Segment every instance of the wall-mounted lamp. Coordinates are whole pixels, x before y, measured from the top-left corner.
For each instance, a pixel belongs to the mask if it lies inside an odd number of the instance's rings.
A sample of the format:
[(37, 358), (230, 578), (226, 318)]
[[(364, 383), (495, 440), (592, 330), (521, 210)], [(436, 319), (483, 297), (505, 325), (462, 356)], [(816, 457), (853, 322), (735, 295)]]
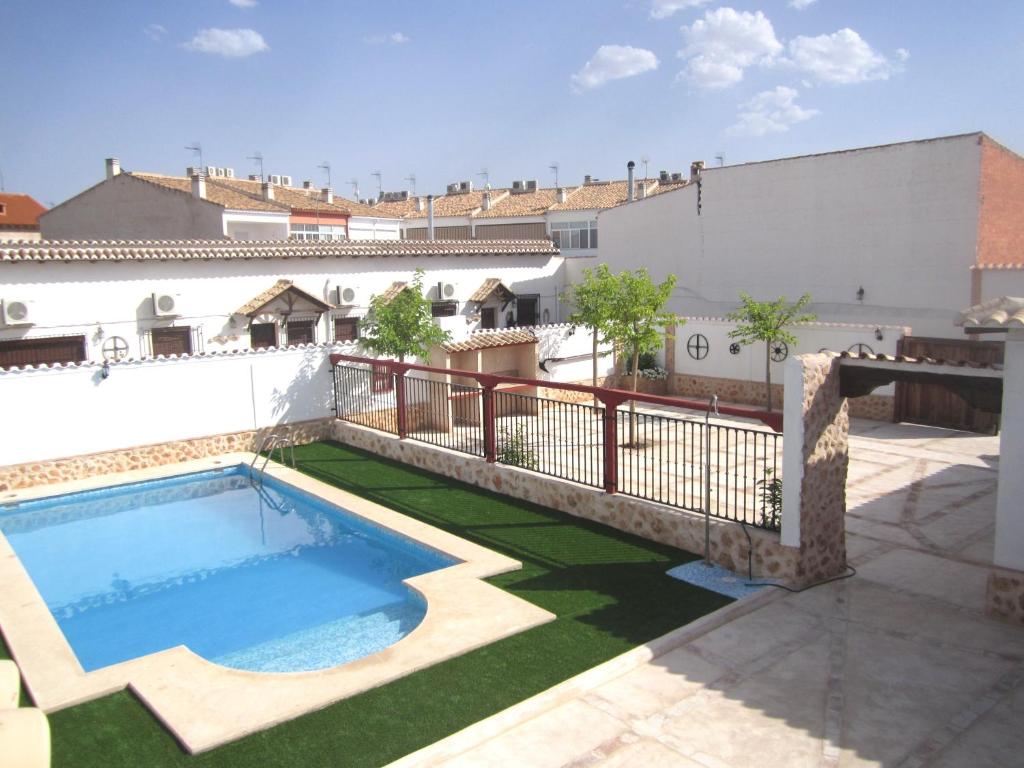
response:
[(102, 379), (107, 379), (110, 374), (110, 366), (109, 361), (104, 361), (104, 362), (101, 368), (100, 374)]
[(875, 336), (876, 340), (881, 341), (884, 339), (884, 334), (881, 328), (876, 328), (874, 334), (875, 332)]
[(862, 303), (864, 299), (865, 293), (865, 289), (860, 285), (856, 293), (857, 300)]

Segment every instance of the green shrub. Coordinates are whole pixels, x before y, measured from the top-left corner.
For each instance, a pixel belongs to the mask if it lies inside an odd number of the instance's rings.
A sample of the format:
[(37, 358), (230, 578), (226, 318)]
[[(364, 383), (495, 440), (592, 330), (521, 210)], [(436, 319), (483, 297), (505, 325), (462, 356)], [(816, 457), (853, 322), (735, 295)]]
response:
[(774, 471), (766, 468), (764, 478), (756, 484), (760, 485), (761, 515), (760, 524), (764, 527), (774, 530), (779, 530), (781, 526), (782, 498), (782, 480), (778, 477), (773, 477)]
[(497, 457), (497, 462), (535, 470), (538, 465), (536, 453), (529, 449), (521, 426), (517, 426), (514, 432), (510, 432), (507, 428), (503, 428), (499, 441)]

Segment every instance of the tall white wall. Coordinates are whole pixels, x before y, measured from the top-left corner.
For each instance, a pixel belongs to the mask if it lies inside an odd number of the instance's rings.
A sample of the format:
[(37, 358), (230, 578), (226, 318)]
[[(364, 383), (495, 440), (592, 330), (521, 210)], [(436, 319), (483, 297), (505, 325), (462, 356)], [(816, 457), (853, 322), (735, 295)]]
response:
[[(454, 299), (459, 301), (459, 315), (446, 322), (458, 337), (476, 328), (475, 307), (466, 301), (486, 278), (497, 277), (515, 293), (539, 294), (538, 315), (557, 317), (561, 257), (523, 255), (514, 257), (490, 256), (371, 258), (260, 259), (98, 262), (8, 262), (0, 264), (0, 299), (27, 301), (35, 326), (0, 328), (0, 340), (40, 336), (86, 334), (90, 360), (100, 360), (103, 341), (113, 335), (126, 339), (130, 357), (141, 357), (145, 352), (144, 336), (151, 328), (182, 324), (202, 329), (206, 352), (249, 348), (250, 341), (244, 318), (231, 318), (232, 313), (280, 279), (288, 279), (307, 292), (334, 305), (338, 286), (356, 290), (355, 305), (338, 313), (359, 317), (366, 314), (372, 295), (381, 293), (395, 281), (411, 281), (416, 267), (425, 269), (424, 286), (432, 299), (437, 282), (455, 285)], [(153, 316), (152, 293), (175, 295), (179, 317), (161, 319)], [(329, 339), (327, 318), (323, 318), (317, 335), (320, 342)]]
[(212, 356), (124, 362), (111, 365), (109, 378), (103, 379), (98, 364), (20, 370), (0, 371), (0, 402), (6, 403), (3, 414), (3, 439), (0, 443), (0, 466), (246, 430), (332, 416), (333, 387), (328, 356), (333, 351), (356, 353), (354, 345), (340, 345), (336, 347), (316, 346)]
[(1024, 472), (1020, 471), (1024, 464), (1024, 330), (1011, 329), (1006, 336), (1000, 442), (1000, 471), (998, 481), (994, 565), (1024, 571)]
[[(679, 277), (673, 309), (683, 315), (722, 316), (735, 307), (743, 289), (760, 299), (811, 293), (820, 320), (912, 326), (914, 334), (961, 338), (954, 322), (957, 313), (970, 303), (970, 266), (974, 263), (977, 238), (980, 159), (979, 136), (965, 136), (705, 170), (701, 186), (701, 212), (697, 212), (698, 187), (692, 185), (602, 212), (598, 217), (601, 259), (615, 271), (645, 265), (658, 280), (671, 273)], [(865, 289), (863, 304), (855, 298), (859, 286)]]
[(978, 270), (978, 278), (980, 282), (980, 293), (972, 303), (977, 303), (1005, 296), (1024, 297), (1024, 267), (1013, 269), (988, 269)]

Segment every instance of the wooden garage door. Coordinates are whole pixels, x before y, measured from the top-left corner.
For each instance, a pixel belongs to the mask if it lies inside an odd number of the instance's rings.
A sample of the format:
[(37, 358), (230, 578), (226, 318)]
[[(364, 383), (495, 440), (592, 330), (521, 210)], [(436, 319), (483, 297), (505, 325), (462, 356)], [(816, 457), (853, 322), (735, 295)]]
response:
[[(999, 416), (970, 406), (961, 396), (938, 384), (911, 382), (896, 382), (895, 420), (993, 434), (998, 428)], [(967, 361), (999, 364), (1003, 362), (1004, 343), (993, 341), (947, 339), (916, 337), (904, 337), (899, 344), (898, 353), (912, 357), (927, 357), (949, 361)]]
[(85, 347), (85, 335), (0, 341), (0, 368), (7, 368), (31, 365), (77, 362), (86, 360)]

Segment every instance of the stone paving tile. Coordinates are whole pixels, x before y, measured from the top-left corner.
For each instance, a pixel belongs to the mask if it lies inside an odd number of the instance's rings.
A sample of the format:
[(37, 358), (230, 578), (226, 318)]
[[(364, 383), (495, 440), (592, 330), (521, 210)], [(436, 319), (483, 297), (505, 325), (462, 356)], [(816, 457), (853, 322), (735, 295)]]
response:
[(652, 739), (646, 738), (623, 746), (606, 757), (593, 764), (602, 768), (705, 768), (705, 764), (690, 759)]
[(975, 724), (934, 757), (930, 765), (936, 768), (1007, 768), (1024, 764), (1024, 690), (1018, 685), (1010, 694), (981, 716)]
[(781, 646), (794, 645), (798, 647), (807, 643), (822, 632), (823, 626), (821, 619), (780, 603), (774, 611), (759, 610), (728, 623), (703, 636), (687, 646), (691, 650), (710, 662), (736, 668), (762, 658), (771, 650)]
[(956, 562), (934, 555), (902, 549), (898, 549), (880, 556), (858, 569), (861, 578), (916, 592), (967, 607), (980, 609), (984, 604), (988, 568)]

